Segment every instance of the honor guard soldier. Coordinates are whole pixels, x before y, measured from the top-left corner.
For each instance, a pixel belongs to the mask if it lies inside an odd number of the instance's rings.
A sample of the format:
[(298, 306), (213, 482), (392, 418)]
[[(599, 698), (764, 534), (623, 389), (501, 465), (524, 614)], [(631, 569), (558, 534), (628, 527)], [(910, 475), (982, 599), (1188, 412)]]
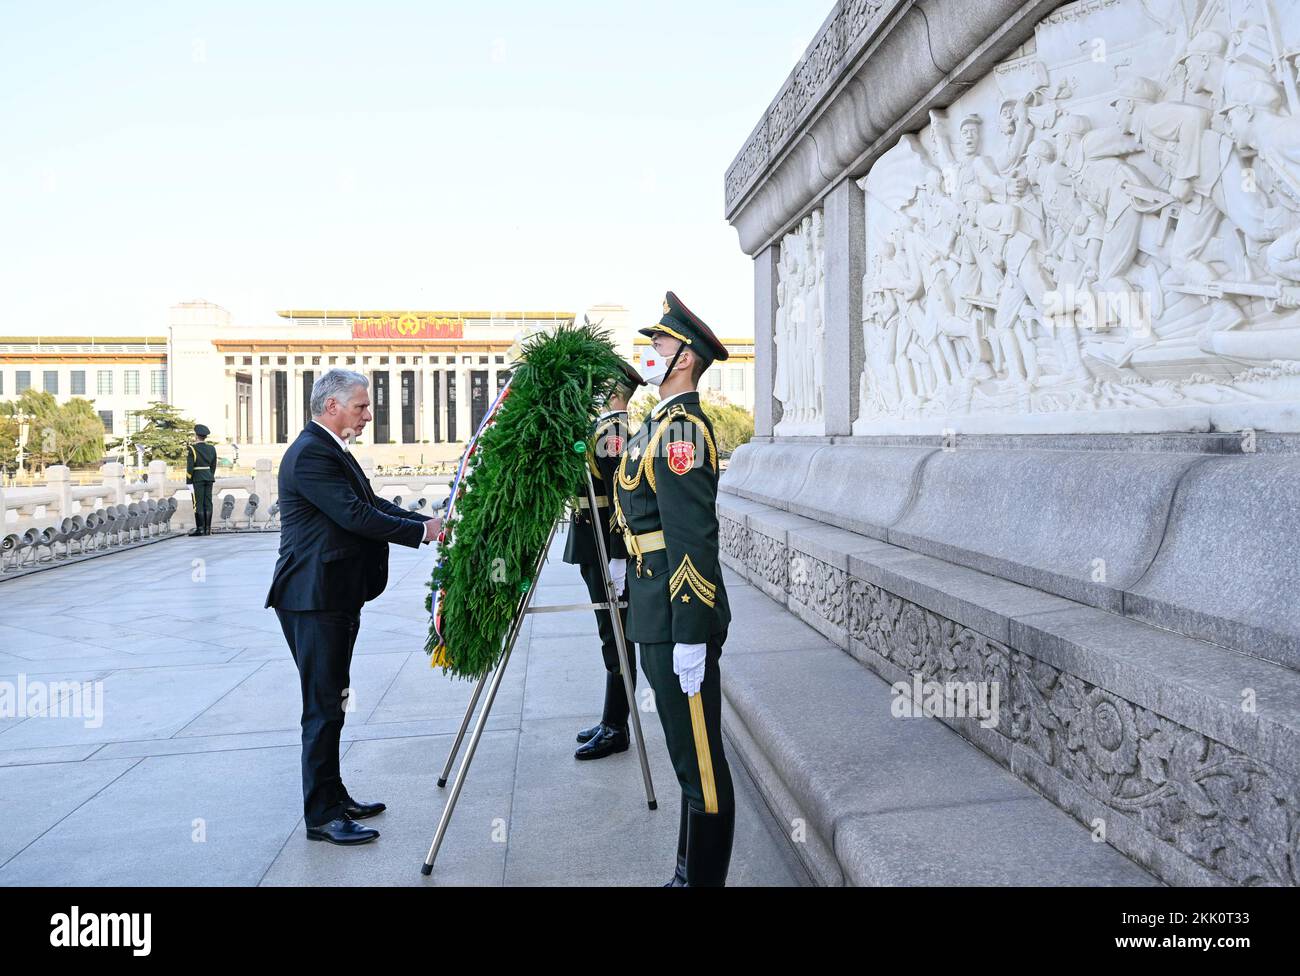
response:
[[(636, 390), (645, 383), (633, 367), (624, 362), (622, 366), (625, 378), (612, 393), (588, 443), (587, 460), (596, 497), (597, 511), (593, 516), (603, 536), (615, 593), (622, 596), (626, 575), (626, 552), (622, 532), (612, 532), (612, 492), (619, 462), (628, 434), (627, 404)], [(574, 754), (579, 761), (596, 759), (629, 749), (628, 717), (630, 708), (620, 667), (612, 620), (607, 610), (595, 610), (606, 674), (603, 714), (599, 723), (578, 733), (577, 741), (582, 744)], [(578, 564), (592, 602), (605, 602), (607, 598), (597, 545), (592, 530), (592, 514), (585, 492), (576, 500), (563, 558), (564, 563)], [(634, 648), (628, 650), (632, 684), (636, 681)], [(627, 612), (626, 608), (619, 610), (623, 628), (626, 632)]]
[(696, 384), (712, 361), (728, 359), (728, 352), (709, 327), (668, 291), (659, 323), (639, 331), (652, 339), (653, 348), (641, 365), (645, 381), (658, 385), (661, 399), (627, 444), (615, 480), (615, 525), (623, 531), (628, 554), (629, 636), (640, 645), (641, 666), (654, 691), (655, 704), (682, 793), (676, 871), (668, 886), (724, 886), (734, 832), (734, 795), (722, 743), (719, 658), (731, 618), (719, 562), (719, 529), (715, 506), (718, 480), (718, 457), (712, 424), (702, 410)]
[(211, 535), (212, 496), (217, 464), (217, 452), (214, 446), (206, 442), (211, 430), (203, 424), (196, 424), (194, 428), (196, 442), (188, 446), (186, 457), (187, 484), (193, 485), (195, 528), (188, 534), (192, 536)]

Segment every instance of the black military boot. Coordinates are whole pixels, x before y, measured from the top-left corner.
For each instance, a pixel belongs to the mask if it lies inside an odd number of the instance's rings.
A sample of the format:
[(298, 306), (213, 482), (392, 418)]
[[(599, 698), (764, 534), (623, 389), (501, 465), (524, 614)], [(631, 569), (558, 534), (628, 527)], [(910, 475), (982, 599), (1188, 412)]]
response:
[(691, 808), (688, 813), (686, 863), (686, 887), (725, 887), (731, 852), (734, 829), (734, 809), (716, 814), (708, 814)]
[(204, 535), (210, 536), (212, 533), (212, 511), (208, 510), (204, 515)]
[(681, 800), (681, 806), (676, 865), (673, 877), (663, 887), (681, 887), (686, 886), (686, 858), (688, 823), (688, 804), (684, 795)]
[(195, 519), (195, 528), (187, 534), (192, 537), (199, 536), (206, 534), (203, 527), (203, 516), (200, 514), (196, 514)]

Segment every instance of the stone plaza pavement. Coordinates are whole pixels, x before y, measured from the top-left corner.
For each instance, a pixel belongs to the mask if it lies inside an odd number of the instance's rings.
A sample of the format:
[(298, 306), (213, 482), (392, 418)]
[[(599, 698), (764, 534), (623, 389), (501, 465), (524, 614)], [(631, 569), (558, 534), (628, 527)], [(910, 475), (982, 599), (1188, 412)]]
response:
[[(593, 617), (587, 612), (531, 615), (509, 667), (432, 878), (418, 873), (445, 799), (435, 783), (472, 688), (429, 668), (422, 646), (428, 624), (423, 602), (434, 551), (393, 546), (388, 591), (365, 609), (353, 664), (354, 709), (344, 729), (343, 776), (356, 798), (387, 802), (378, 842), (352, 850), (306, 840), (301, 811), (298, 678), (274, 614), (262, 608), (279, 538), (271, 533), (171, 540), (0, 583), (0, 683), (103, 682), (103, 725), (77, 717), (0, 717), (0, 885), (655, 885), (669, 878), (673, 867), (679, 794), (654, 713), (643, 714), (660, 810), (647, 811), (635, 750), (590, 764), (573, 761), (574, 732), (598, 718), (604, 681)], [(801, 885), (810, 881), (787, 838), (735, 757), (738, 821), (730, 884)], [(559, 535), (538, 587), (539, 604), (576, 603), (588, 599), (575, 568), (559, 562)], [(763, 621), (741, 613), (727, 644), (741, 644)], [(729, 573), (730, 592), (749, 586)]]

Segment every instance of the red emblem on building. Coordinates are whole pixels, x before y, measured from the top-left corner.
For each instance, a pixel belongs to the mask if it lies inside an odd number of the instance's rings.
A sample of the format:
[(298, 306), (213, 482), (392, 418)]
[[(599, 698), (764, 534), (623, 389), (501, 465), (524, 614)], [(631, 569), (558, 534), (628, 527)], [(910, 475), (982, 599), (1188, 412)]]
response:
[(677, 475), (682, 475), (693, 466), (695, 454), (695, 445), (687, 441), (672, 441), (667, 446), (667, 459), (670, 470)]

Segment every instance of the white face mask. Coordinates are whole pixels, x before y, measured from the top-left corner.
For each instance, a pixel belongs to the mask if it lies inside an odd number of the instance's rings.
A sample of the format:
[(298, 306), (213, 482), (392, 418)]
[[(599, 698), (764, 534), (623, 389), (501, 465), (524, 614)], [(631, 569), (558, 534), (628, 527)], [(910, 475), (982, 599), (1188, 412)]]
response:
[(643, 378), (648, 384), (659, 385), (666, 376), (668, 360), (656, 352), (650, 356), (643, 359), (640, 372)]
[(669, 365), (676, 352), (664, 355), (652, 347), (648, 355), (643, 359), (640, 372), (644, 380), (649, 384), (659, 386), (666, 377)]

